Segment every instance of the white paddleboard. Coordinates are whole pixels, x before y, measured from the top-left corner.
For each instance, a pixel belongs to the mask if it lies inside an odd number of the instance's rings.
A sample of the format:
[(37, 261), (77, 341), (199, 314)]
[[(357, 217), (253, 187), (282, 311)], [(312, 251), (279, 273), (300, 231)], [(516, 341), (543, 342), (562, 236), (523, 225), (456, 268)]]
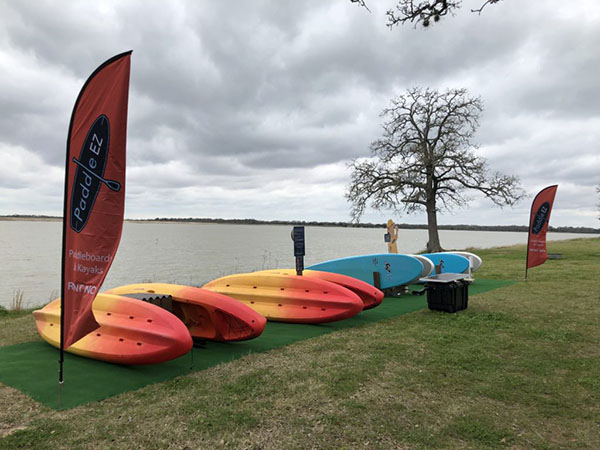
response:
[(469, 252), (461, 251), (453, 251), (449, 253), (457, 254), (466, 258), (470, 261), (471, 267), (471, 271), (474, 272), (482, 265), (482, 259), (477, 255)]

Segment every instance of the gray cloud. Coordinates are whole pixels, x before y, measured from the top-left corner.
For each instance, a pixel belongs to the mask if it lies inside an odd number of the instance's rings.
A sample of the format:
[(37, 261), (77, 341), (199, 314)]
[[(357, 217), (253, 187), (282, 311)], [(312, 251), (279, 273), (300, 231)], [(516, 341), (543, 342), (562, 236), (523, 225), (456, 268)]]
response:
[[(553, 219), (554, 224), (598, 226), (594, 186), (600, 182), (598, 61), (600, 8), (593, 0), (580, 2), (581, 15), (570, 14), (568, 5), (556, 0), (531, 5), (511, 0), (487, 9), (482, 15), (470, 14), (468, 1), (456, 17), (448, 17), (429, 29), (406, 27), (389, 30), (385, 25), (386, 2), (370, 3), (371, 13), (346, 1), (168, 2), (153, 0), (91, 2), (0, 1), (0, 213), (61, 214), (62, 176), (67, 128), (73, 104), (84, 81), (99, 64), (114, 54), (133, 48), (129, 112), (126, 216), (130, 217), (187, 216), (254, 217), (263, 219), (348, 220), (349, 207), (343, 196), (348, 179), (347, 161), (369, 155), (369, 143), (381, 135), (379, 114), (391, 98), (416, 85), (440, 88), (464, 87), (484, 100), (485, 108), (477, 137), (480, 154), (489, 160), (490, 169), (518, 175), (531, 193), (549, 184), (560, 184)], [(529, 205), (497, 211), (476, 196), (469, 208), (442, 215), (440, 223), (526, 223)], [(383, 221), (390, 213), (368, 212), (364, 221)], [(425, 222), (424, 216), (407, 217), (405, 221)]]

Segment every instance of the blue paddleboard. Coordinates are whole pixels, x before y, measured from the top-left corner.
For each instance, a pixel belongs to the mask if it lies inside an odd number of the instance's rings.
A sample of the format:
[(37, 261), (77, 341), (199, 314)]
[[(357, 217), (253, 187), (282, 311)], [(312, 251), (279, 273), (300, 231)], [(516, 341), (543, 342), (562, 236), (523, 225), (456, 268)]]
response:
[[(431, 260), (437, 267), (442, 261), (442, 269), (440, 273), (463, 273), (467, 271), (469, 267), (469, 260), (463, 256), (452, 253), (432, 253), (430, 254), (425, 254), (421, 255), (424, 256)], [(435, 273), (435, 270), (431, 273)]]
[(374, 280), (373, 273), (378, 271), (380, 280), (380, 289), (385, 289), (405, 285), (419, 278), (424, 266), (418, 259), (411, 256), (399, 254), (373, 254), (341, 258), (320, 263), (307, 267), (307, 269), (316, 270), (341, 274), (353, 277), (368, 283), (374, 286)]

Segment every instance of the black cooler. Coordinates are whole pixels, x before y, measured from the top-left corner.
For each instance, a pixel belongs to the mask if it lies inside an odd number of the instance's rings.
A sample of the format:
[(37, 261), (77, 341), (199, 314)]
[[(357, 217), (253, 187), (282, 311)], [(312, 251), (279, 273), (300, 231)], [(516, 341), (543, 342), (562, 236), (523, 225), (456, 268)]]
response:
[(467, 308), (468, 304), (468, 288), (469, 282), (465, 280), (466, 274), (444, 273), (420, 279), (420, 281), (425, 283), (425, 287), (427, 291), (427, 300), (429, 309), (433, 310), (453, 313)]

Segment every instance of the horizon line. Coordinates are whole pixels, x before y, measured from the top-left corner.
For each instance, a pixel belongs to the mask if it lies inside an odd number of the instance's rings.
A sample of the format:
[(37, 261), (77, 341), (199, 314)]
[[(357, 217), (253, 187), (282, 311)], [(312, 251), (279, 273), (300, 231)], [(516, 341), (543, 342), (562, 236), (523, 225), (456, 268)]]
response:
[[(361, 222), (341, 221), (307, 220), (287, 220), (275, 219), (269, 220), (248, 218), (238, 219), (212, 218), (200, 217), (157, 217), (153, 218), (124, 218), (124, 221), (137, 222), (157, 222), (161, 221), (178, 222), (197, 222), (220, 223), (247, 224), (295, 225), (329, 226), (339, 226), (355, 228), (386, 228), (386, 223)], [(461, 229), (465, 230), (476, 229), (483, 231), (489, 230), (492, 231), (521, 231), (529, 229), (527, 225), (488, 225), (466, 224), (438, 224), (438, 229)], [(0, 215), (0, 220), (13, 219), (13, 220), (24, 219), (36, 219), (63, 220), (62, 216), (48, 215), (22, 214), (10, 214), (8, 215)], [(573, 230), (583, 233), (600, 233), (600, 228), (596, 228), (584, 226), (549, 226), (547, 231)], [(399, 228), (408, 229), (414, 228), (421, 229), (428, 229), (428, 224), (397, 223)]]

